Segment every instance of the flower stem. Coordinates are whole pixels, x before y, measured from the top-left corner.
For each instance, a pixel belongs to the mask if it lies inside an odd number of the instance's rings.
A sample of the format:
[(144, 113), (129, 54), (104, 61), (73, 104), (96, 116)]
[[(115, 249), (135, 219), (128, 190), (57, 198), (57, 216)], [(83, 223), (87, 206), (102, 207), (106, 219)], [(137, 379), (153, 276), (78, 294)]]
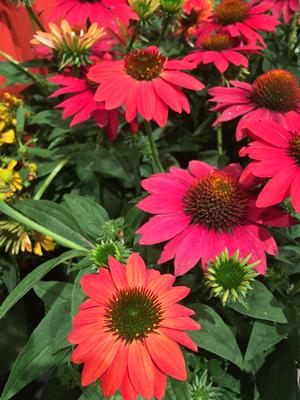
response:
[(0, 204), (0, 212), (8, 216), (14, 220), (23, 224), (34, 230), (49, 236), (57, 242), (66, 247), (86, 252), (90, 250), (78, 244), (73, 242), (66, 238), (42, 226), (19, 212), (3, 201)]
[(130, 52), (135, 41), (137, 37), (138, 33), (140, 29), (140, 21), (138, 21), (136, 25), (130, 41), (128, 47), (127, 45), (127, 50), (126, 50), (128, 54)]
[(145, 130), (148, 137), (152, 157), (154, 166), (155, 166), (156, 170), (160, 172), (164, 172), (164, 170), (161, 164), (159, 157), (158, 151), (154, 140), (153, 135), (151, 124), (149, 121), (144, 121)]
[(69, 158), (67, 158), (59, 162), (52, 172), (48, 176), (43, 183), (37, 192), (34, 197), (34, 200), (38, 200), (41, 199), (41, 198), (51, 183), (57, 175), (67, 163), (69, 160)]
[(34, 82), (42, 89), (45, 90), (46, 88), (46, 86), (44, 82), (42, 81), (26, 67), (23, 66), (23, 65), (6, 53), (0, 50), (0, 55), (2, 55), (7, 61), (13, 65)]
[(38, 26), (41, 30), (45, 32), (45, 30), (42, 24), (35, 13), (30, 5), (27, 5), (25, 6), (29, 17), (32, 22), (34, 29), (34, 25)]
[(161, 43), (168, 29), (169, 25), (172, 20), (172, 16), (170, 15), (168, 15), (164, 20), (161, 32), (160, 33), (157, 43), (157, 45), (158, 47)]
[(223, 155), (223, 146), (222, 129), (222, 123), (219, 123), (217, 126), (217, 149), (218, 155), (219, 157)]

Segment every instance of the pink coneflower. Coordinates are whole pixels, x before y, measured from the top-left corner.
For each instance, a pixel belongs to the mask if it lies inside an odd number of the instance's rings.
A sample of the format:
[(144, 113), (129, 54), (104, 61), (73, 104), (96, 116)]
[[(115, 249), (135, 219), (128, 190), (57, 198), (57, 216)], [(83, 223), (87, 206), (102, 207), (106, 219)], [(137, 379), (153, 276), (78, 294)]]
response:
[(220, 4), (215, 8), (214, 13), (211, 19), (200, 26), (198, 41), (201, 42), (203, 38), (209, 33), (213, 31), (225, 31), (233, 37), (237, 37), (241, 36), (248, 42), (255, 44), (257, 40), (265, 47), (265, 43), (258, 31), (267, 32), (271, 32), (276, 30), (276, 26), (280, 23), (271, 15), (266, 14), (266, 12), (270, 11), (272, 3), (268, 1), (253, 0), (249, 2), (245, 0), (222, 0)]
[(137, 204), (138, 208), (155, 215), (136, 232), (141, 235), (140, 244), (148, 245), (168, 241), (159, 260), (159, 264), (175, 258), (175, 275), (181, 275), (185, 273), (201, 260), (205, 270), (208, 262), (212, 260), (226, 248), (232, 256), (238, 249), (241, 257), (245, 257), (252, 253), (251, 262), (262, 261), (256, 268), (257, 272), (264, 274), (266, 270), (266, 258), (265, 253), (277, 255), (277, 247), (273, 237), (263, 225), (276, 226), (286, 226), (290, 221), (289, 217), (283, 214), (280, 209), (270, 208), (258, 209), (255, 204), (255, 195), (247, 191), (247, 187), (237, 182), (242, 169), (236, 164), (231, 164), (222, 170), (218, 170), (207, 164), (199, 161), (190, 161), (188, 171), (173, 166), (168, 173), (158, 173), (149, 178), (142, 181), (143, 188), (151, 194)]
[(183, 110), (188, 113), (190, 112), (189, 104), (186, 96), (179, 88), (181, 87), (194, 90), (202, 90), (205, 86), (193, 77), (179, 70), (185, 70), (196, 68), (193, 64), (180, 60), (169, 60), (160, 53), (157, 47), (152, 46), (145, 49), (138, 50), (130, 53), (124, 56), (123, 60), (113, 61), (103, 61), (91, 68), (88, 74), (89, 79), (100, 84), (95, 95), (95, 100), (100, 101), (105, 103), (105, 108), (110, 110), (125, 104), (126, 112), (126, 120), (129, 122), (133, 120), (139, 112), (146, 121), (155, 120), (160, 127), (165, 126), (168, 118), (168, 107), (179, 113)]
[(243, 148), (240, 153), (243, 157), (248, 154), (251, 159), (256, 160), (248, 165), (241, 177), (241, 181), (247, 180), (250, 174), (262, 178), (271, 178), (262, 189), (257, 199), (256, 203), (258, 207), (264, 207), (280, 203), (280, 202), (290, 195), (292, 204), (297, 212), (300, 212), (300, 115), (292, 114), (287, 119), (287, 129), (280, 126), (269, 121), (255, 121), (247, 122), (245, 126), (248, 135), (254, 139), (248, 146)]
[(169, 274), (162, 275), (154, 269), (147, 270), (143, 260), (137, 253), (133, 253), (129, 258), (125, 267), (113, 258), (109, 256), (109, 271), (101, 267), (97, 274), (85, 275), (81, 280), (82, 288), (89, 298), (83, 302), (73, 321), (73, 329), (68, 338), (71, 343), (78, 345), (71, 358), (74, 363), (84, 363), (81, 380), (82, 386), (89, 385), (100, 378), (104, 397), (112, 396), (120, 388), (123, 400), (134, 400), (140, 395), (149, 400), (154, 397), (158, 400), (163, 399), (165, 393), (167, 375), (179, 380), (187, 380), (185, 361), (179, 346), (181, 344), (192, 350), (197, 352), (197, 347), (184, 330), (199, 330), (201, 326), (189, 317), (195, 313), (188, 308), (176, 303), (188, 295), (190, 289), (184, 286), (172, 287), (176, 277)]
[(202, 39), (201, 43), (198, 43), (198, 49), (192, 52), (185, 57), (184, 60), (195, 63), (196, 65), (213, 63), (220, 73), (224, 73), (229, 68), (230, 64), (247, 68), (249, 64), (247, 57), (241, 53), (252, 54), (257, 52), (263, 48), (253, 45), (241, 45), (240, 39), (234, 39), (227, 33), (212, 33)]
[(275, 69), (261, 75), (254, 81), (252, 85), (244, 82), (236, 81), (229, 81), (235, 88), (215, 87), (209, 90), (209, 94), (213, 96), (212, 102), (216, 102), (219, 104), (210, 110), (222, 113), (212, 126), (214, 126), (218, 123), (231, 120), (242, 115), (237, 127), (236, 134), (237, 141), (244, 136), (242, 131), (243, 126), (246, 121), (269, 120), (286, 127), (286, 117), (287, 113), (292, 112), (300, 113), (300, 88), (299, 83), (294, 75), (290, 71), (279, 69)]
[(63, 118), (67, 118), (71, 116), (74, 116), (70, 124), (70, 127), (87, 120), (92, 117), (101, 128), (105, 128), (106, 134), (111, 142), (114, 140), (117, 134), (118, 126), (118, 115), (116, 110), (107, 111), (104, 107), (104, 103), (94, 101), (95, 88), (94, 85), (85, 78), (79, 78), (63, 75), (58, 75), (50, 78), (48, 80), (63, 87), (54, 92), (50, 97), (56, 97), (63, 94), (72, 94), (69, 98), (58, 104), (55, 108), (63, 108)]
[(272, 8), (271, 8), (273, 16), (277, 18), (278, 18), (282, 15), (283, 19), (286, 24), (288, 24), (295, 13), (300, 10), (300, 5), (299, 0), (273, 0)]
[(99, 1), (91, 0), (56, 0), (55, 3), (53, 13), (53, 19), (57, 20), (64, 19), (68, 20), (72, 24), (81, 26), (85, 25), (88, 20), (91, 23), (98, 23), (99, 26), (115, 31), (119, 31), (119, 22), (127, 26), (130, 19), (136, 20), (139, 18), (129, 6), (125, 0), (97, 0)]

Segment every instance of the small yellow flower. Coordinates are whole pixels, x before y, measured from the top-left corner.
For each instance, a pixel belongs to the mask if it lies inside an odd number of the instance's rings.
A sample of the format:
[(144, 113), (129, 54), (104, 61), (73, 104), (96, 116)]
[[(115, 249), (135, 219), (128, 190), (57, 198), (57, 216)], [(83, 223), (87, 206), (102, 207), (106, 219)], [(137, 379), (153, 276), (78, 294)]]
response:
[(23, 225), (15, 221), (9, 220), (0, 220), (0, 246), (3, 247), (5, 252), (8, 252), (13, 255), (18, 253), (22, 251), (32, 252), (32, 246), (29, 234), (26, 229)]
[(31, 181), (37, 178), (37, 165), (34, 163), (26, 162), (25, 165), (28, 171), (28, 180)]
[(151, 17), (156, 10), (159, 6), (160, 4), (160, 0), (128, 0), (129, 4), (139, 17), (140, 19), (145, 20)]
[(0, 128), (0, 146), (2, 146), (4, 144), (11, 144), (15, 142), (15, 133), (13, 129), (10, 129), (2, 133)]
[(0, 168), (0, 193), (1, 191), (3, 194), (3, 190), (8, 189), (13, 192), (15, 192), (22, 189), (22, 180), (20, 174), (14, 170), (15, 166), (17, 165), (17, 161), (15, 160), (10, 160), (8, 166), (5, 168)]
[(82, 29), (72, 28), (66, 20), (62, 20), (60, 27), (52, 23), (49, 23), (50, 33), (38, 31), (34, 36), (35, 37), (31, 41), (32, 44), (37, 45), (38, 44), (50, 48), (61, 59), (60, 66), (62, 68), (68, 64), (79, 66), (82, 64), (85, 65), (90, 63), (88, 56), (89, 56), (89, 51), (96, 42), (105, 35), (104, 28), (98, 28), (98, 23), (93, 23), (86, 32)]
[(34, 246), (33, 250), (34, 254), (41, 256), (43, 255), (43, 249), (46, 251), (52, 251), (55, 249), (56, 245), (52, 238), (48, 236), (38, 232), (34, 232), (33, 234)]

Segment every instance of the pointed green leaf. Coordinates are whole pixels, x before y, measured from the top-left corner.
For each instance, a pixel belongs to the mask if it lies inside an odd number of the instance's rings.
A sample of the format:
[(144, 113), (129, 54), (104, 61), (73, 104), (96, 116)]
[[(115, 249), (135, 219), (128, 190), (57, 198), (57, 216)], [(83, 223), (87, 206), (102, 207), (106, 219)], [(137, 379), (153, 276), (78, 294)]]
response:
[(71, 250), (64, 253), (58, 257), (47, 261), (42, 264), (36, 268), (23, 279), (9, 294), (3, 302), (0, 307), (0, 318), (2, 318), (11, 308), (15, 304), (38, 282), (49, 272), (55, 267), (64, 262), (73, 258), (79, 257), (83, 255), (83, 253), (79, 251)]
[(216, 354), (222, 358), (230, 361), (241, 368), (242, 368), (243, 362), (242, 355), (233, 333), (218, 314), (209, 306), (202, 304), (192, 304), (191, 307), (196, 313), (196, 319), (200, 324), (202, 329), (199, 331), (188, 332), (192, 338), (199, 347), (207, 350), (214, 354)]
[(277, 300), (272, 294), (261, 282), (257, 281), (253, 281), (251, 284), (253, 290), (250, 290), (245, 298), (245, 306), (238, 302), (232, 303), (228, 303), (228, 307), (229, 307), (238, 312), (245, 315), (256, 318), (281, 323), (286, 323), (287, 321), (280, 304)]

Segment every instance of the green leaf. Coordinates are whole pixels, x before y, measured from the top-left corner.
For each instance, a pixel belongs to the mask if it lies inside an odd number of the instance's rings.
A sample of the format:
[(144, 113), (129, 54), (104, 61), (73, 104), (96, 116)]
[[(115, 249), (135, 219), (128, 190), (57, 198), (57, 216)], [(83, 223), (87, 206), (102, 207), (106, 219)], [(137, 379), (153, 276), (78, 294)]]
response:
[(180, 381), (170, 378), (169, 377), (168, 382), (166, 394), (164, 399), (167, 400), (191, 400), (191, 396), (189, 388), (188, 383), (187, 381)]
[(287, 320), (278, 301), (266, 287), (262, 283), (254, 280), (251, 284), (253, 290), (250, 290), (245, 298), (246, 307), (238, 302), (232, 303), (228, 303), (228, 307), (229, 307), (238, 312), (245, 315), (256, 318), (281, 323), (286, 323)]
[(78, 311), (78, 309), (80, 305), (84, 300), (86, 296), (82, 290), (81, 289), (80, 282), (82, 277), (87, 274), (92, 272), (90, 271), (85, 269), (78, 272), (77, 276), (76, 276), (72, 290), (71, 299), (71, 308), (72, 318)]
[(288, 342), (282, 342), (276, 352), (272, 353), (268, 358), (266, 362), (257, 375), (257, 385), (260, 396), (260, 400), (299, 400), (299, 392), (297, 372), (297, 363), (295, 359), (296, 355)]
[(288, 329), (283, 325), (275, 325), (270, 322), (256, 321), (253, 326), (253, 327), (245, 355), (245, 360), (246, 362), (256, 357), (259, 353), (269, 350), (273, 346), (282, 340), (287, 334)]
[(64, 198), (68, 207), (71, 211), (73, 216), (80, 227), (82, 231), (92, 238), (97, 239), (101, 230), (101, 226), (110, 218), (105, 210), (105, 209), (98, 204), (96, 202), (85, 197), (73, 194), (68, 194), (64, 196)]
[(8, 400), (12, 397), (28, 384), (39, 377), (52, 367), (61, 363), (69, 352), (67, 339), (66, 338), (71, 328), (70, 303), (64, 303), (58, 302), (51, 309), (35, 329), (24, 348), (20, 353), (13, 367), (5, 386), (0, 400)]
[(49, 308), (57, 301), (65, 302), (71, 300), (72, 293), (73, 289), (73, 285), (71, 283), (56, 281), (41, 281), (34, 285), (33, 289), (36, 294), (44, 303), (47, 308)]
[(190, 335), (197, 345), (201, 348), (203, 348), (225, 359), (230, 361), (242, 369), (243, 362), (242, 355), (234, 336), (229, 328), (215, 311), (207, 305), (201, 304), (192, 304), (191, 308), (195, 310), (196, 314), (196, 320), (200, 323), (202, 330), (190, 332)]
[(24, 131), (25, 121), (25, 110), (23, 106), (24, 105), (20, 105), (17, 111), (16, 119), (17, 119), (16, 129), (17, 133), (22, 133)]
[(78, 251), (71, 250), (64, 253), (58, 257), (47, 261), (42, 264), (36, 268), (23, 279), (9, 294), (1, 305), (0, 308), (0, 318), (2, 318), (11, 308), (15, 304), (38, 282), (49, 272), (55, 267), (60, 264), (72, 258), (78, 257), (82, 256), (82, 252)]
[[(93, 244), (88, 241), (88, 239), (84, 238), (80, 232), (80, 228), (70, 212), (64, 207), (54, 202), (46, 200), (24, 200), (16, 203), (14, 207), (30, 219), (46, 229), (47, 229), (49, 236), (65, 246), (81, 250), (93, 248)], [(69, 246), (66, 246), (68, 242)]]
[(214, 382), (223, 387), (230, 390), (235, 393), (240, 394), (240, 380), (234, 377), (224, 370), (222, 367), (223, 362), (221, 360), (213, 359), (208, 361), (208, 369), (209, 373), (212, 377)]

